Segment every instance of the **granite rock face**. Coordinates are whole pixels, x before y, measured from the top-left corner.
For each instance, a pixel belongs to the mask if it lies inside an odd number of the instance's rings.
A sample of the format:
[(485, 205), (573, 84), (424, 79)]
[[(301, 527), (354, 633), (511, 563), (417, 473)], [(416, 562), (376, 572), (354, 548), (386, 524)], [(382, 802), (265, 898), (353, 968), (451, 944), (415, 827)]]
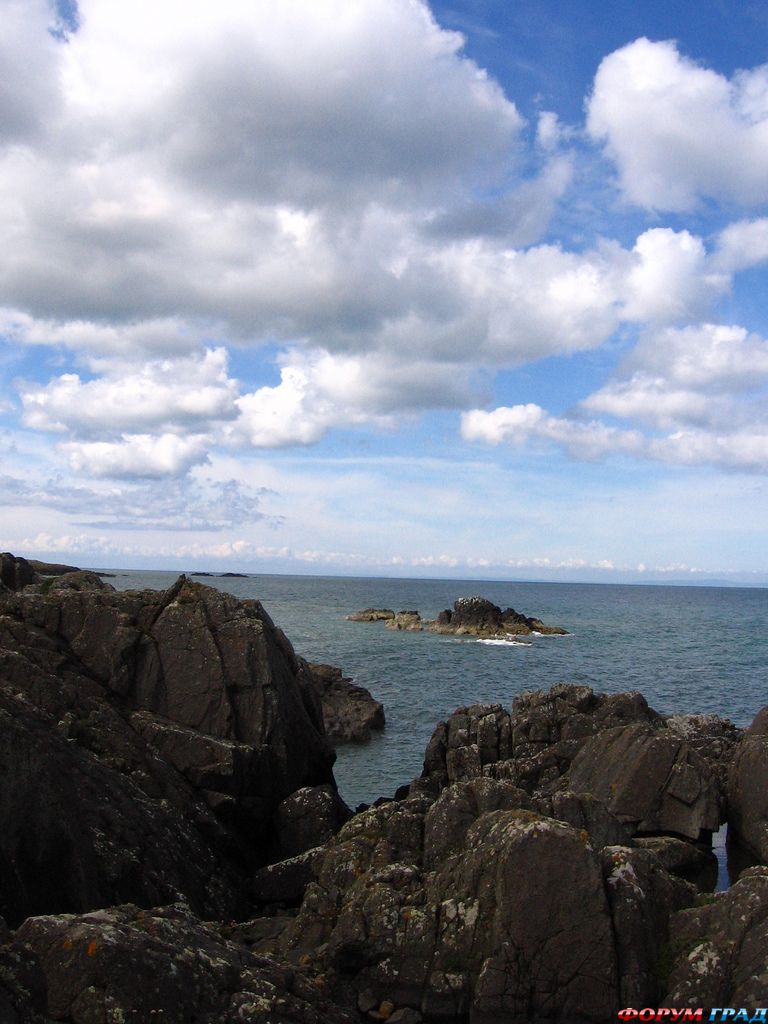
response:
[(746, 731), (736, 750), (728, 781), (729, 822), (741, 843), (745, 846), (763, 863), (768, 863), (768, 708), (762, 708)]
[(387, 999), (394, 1008), (419, 1012), (428, 1021), (464, 1020), (518, 1024), (529, 1021), (602, 1022), (613, 1018), (628, 995), (649, 1000), (657, 996), (656, 959), (666, 938), (669, 914), (693, 901), (693, 887), (669, 875), (652, 852), (620, 846), (597, 849), (586, 831), (527, 809), (528, 795), (508, 782), (478, 777), (446, 788), (436, 800), (424, 794), (370, 809), (352, 819), (317, 855), (314, 883), (309, 886), (297, 918), (283, 932), (277, 947), (284, 956), (306, 958), (330, 979), (338, 996), (365, 993), (366, 1005), (377, 1006)]
[[(27, 919), (0, 955), (11, 958), (15, 969), (0, 979), (0, 1009), (5, 998), (9, 1013), (1, 1019), (9, 1024), (37, 1024), (45, 1018), (79, 1024), (161, 1020), (181, 1024), (336, 1024), (350, 1024), (359, 1018), (332, 1002), (325, 994), (324, 980), (308, 970), (283, 964), (253, 952), (236, 940), (237, 930), (197, 920), (184, 904), (148, 911), (129, 905), (78, 916), (46, 916)], [(32, 987), (39, 1017), (19, 1008), (18, 990), (24, 982)]]
[(569, 786), (576, 792), (588, 793), (604, 801), (609, 810), (620, 820), (631, 824), (636, 833), (670, 833), (697, 840), (702, 832), (716, 832), (721, 822), (721, 803), (717, 783), (702, 758), (680, 737), (668, 729), (659, 729), (646, 724), (637, 723), (606, 730), (589, 739), (574, 758), (569, 773)]
[(709, 905), (682, 910), (672, 918), (668, 956), (671, 966), (663, 1005), (675, 1006), (696, 1005), (730, 1007), (765, 1006), (768, 1000), (768, 973), (766, 969), (766, 951), (768, 947), (768, 867), (754, 867), (746, 870), (729, 890), (716, 894)]
[(0, 909), (13, 923), (30, 914), (82, 911), (127, 900), (148, 906), (184, 896), (195, 910), (209, 916), (232, 915), (248, 905), (249, 870), (266, 859), (272, 840), (272, 819), (281, 801), (303, 786), (333, 785), (333, 753), (324, 735), (320, 705), (306, 667), (257, 601), (243, 601), (182, 578), (167, 592), (117, 593), (81, 577), (63, 591), (7, 593), (0, 597), (0, 757), (5, 777), (0, 792)]

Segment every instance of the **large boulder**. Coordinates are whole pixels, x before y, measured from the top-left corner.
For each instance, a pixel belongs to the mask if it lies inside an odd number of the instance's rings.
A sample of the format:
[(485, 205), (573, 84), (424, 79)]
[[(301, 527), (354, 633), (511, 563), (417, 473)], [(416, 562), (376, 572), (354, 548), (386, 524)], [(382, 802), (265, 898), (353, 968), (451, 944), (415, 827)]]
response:
[(331, 839), (351, 816), (351, 812), (332, 785), (327, 784), (319, 787), (306, 787), (296, 791), (287, 797), (279, 804), (273, 819), (273, 831), (280, 860), (294, 857), (319, 846)]
[(722, 820), (719, 788), (706, 763), (681, 737), (671, 731), (640, 723), (605, 730), (587, 741), (573, 760), (569, 773), (569, 787), (576, 792), (588, 793), (602, 800), (619, 820), (632, 824), (634, 831), (641, 833), (671, 833), (696, 840), (705, 832), (717, 831)]
[(114, 591), (114, 587), (106, 582), (96, 573), (89, 570), (73, 570), (56, 576), (45, 584), (48, 593), (89, 590), (106, 591)]
[(620, 984), (620, 1003), (622, 1007), (659, 1005), (660, 994), (659, 966), (668, 949), (670, 921), (672, 914), (691, 905), (696, 900), (696, 890), (692, 885), (668, 873), (654, 854), (646, 849), (617, 845), (605, 847), (601, 852), (602, 866), (613, 926)]
[(251, 870), (266, 860), (274, 844), (273, 818), (281, 801), (303, 786), (333, 786), (333, 753), (324, 735), (320, 705), (306, 668), (257, 601), (244, 601), (181, 578), (168, 592), (118, 593), (85, 583), (59, 591), (8, 593), (0, 598), (0, 759), (5, 766), (5, 783), (0, 792), (0, 907), (14, 924), (28, 914), (81, 911), (126, 900), (147, 906), (184, 896), (196, 911), (212, 916), (247, 913)]

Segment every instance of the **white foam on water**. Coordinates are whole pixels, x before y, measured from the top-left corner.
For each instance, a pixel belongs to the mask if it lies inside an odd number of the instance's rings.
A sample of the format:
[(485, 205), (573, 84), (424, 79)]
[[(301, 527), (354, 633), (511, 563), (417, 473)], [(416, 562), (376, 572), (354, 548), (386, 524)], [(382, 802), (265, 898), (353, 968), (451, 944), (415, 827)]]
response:
[(512, 639), (480, 639), (475, 641), (480, 644), (504, 646), (521, 646), (528, 647), (532, 645), (526, 642)]

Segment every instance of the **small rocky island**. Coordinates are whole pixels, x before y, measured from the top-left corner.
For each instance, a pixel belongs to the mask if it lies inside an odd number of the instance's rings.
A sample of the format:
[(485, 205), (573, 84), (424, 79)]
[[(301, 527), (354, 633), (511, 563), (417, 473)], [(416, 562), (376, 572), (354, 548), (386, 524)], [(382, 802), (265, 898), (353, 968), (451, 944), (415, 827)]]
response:
[(397, 613), (393, 610), (371, 608), (348, 615), (347, 620), (359, 622), (384, 622), (386, 627), (395, 630), (416, 632), (426, 630), (441, 634), (499, 640), (536, 634), (557, 635), (568, 635), (563, 627), (547, 625), (537, 618), (525, 616), (512, 608), (502, 609), (485, 598), (476, 596), (458, 599), (452, 608), (442, 611), (436, 620), (423, 620), (419, 612), (415, 610), (404, 610)]
[[(572, 683), (518, 695), (511, 706), (469, 704), (438, 723), (425, 751), (423, 772), (391, 797), (353, 815), (337, 794), (322, 695), (344, 681), (340, 671), (303, 662), (257, 600), (242, 600), (182, 577), (169, 590), (118, 593), (92, 573), (71, 571), (50, 583), (14, 555), (0, 557), (0, 1008), (1, 1024), (145, 1024), (347, 1024), (378, 1020), (398, 1024), (607, 1024), (625, 1007), (766, 1006), (768, 990), (768, 708), (744, 731), (716, 715), (658, 715), (638, 692), (603, 694)], [(711, 835), (725, 822), (754, 861), (726, 892), (712, 893), (717, 870)]]

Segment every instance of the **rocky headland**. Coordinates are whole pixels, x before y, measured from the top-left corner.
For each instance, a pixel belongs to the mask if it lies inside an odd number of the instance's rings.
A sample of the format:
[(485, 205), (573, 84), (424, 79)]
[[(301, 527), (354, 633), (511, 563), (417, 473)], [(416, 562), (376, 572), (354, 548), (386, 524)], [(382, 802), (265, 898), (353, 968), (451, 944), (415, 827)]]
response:
[[(0, 597), (0, 766), (0, 1020), (5, 1024), (120, 1024), (158, 1020), (180, 1024), (342, 1024), (365, 1020), (410, 1024), (522, 1024), (533, 1021), (606, 1024), (624, 1007), (766, 1005), (768, 942), (768, 709), (744, 732), (718, 716), (661, 716), (637, 693), (602, 694), (568, 683), (518, 696), (512, 705), (469, 705), (438, 724), (427, 747), (422, 774), (389, 798), (353, 816), (337, 795), (322, 708), (323, 691), (344, 679), (335, 669), (305, 664), (261, 606), (182, 578), (167, 592), (116, 592), (91, 573), (68, 573), (42, 590), (17, 560)], [(710, 838), (725, 820), (755, 861), (726, 892), (712, 893), (717, 867)]]
[(347, 620), (359, 622), (384, 622), (387, 628), (401, 631), (416, 632), (425, 630), (441, 634), (500, 640), (536, 634), (557, 635), (567, 635), (567, 630), (559, 626), (547, 625), (537, 618), (523, 615), (512, 608), (502, 609), (483, 597), (476, 596), (457, 599), (452, 609), (446, 609), (439, 614), (436, 620), (423, 620), (418, 610), (403, 610), (396, 613), (394, 610), (370, 608), (349, 614)]

